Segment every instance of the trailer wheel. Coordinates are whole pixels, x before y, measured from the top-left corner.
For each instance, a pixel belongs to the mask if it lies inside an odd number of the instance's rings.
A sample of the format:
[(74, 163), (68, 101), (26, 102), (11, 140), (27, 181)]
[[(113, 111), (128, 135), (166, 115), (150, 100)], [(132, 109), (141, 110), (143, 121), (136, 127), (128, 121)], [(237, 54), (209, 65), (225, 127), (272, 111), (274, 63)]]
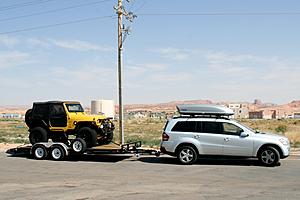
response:
[(48, 152), (46, 147), (44, 145), (38, 144), (36, 145), (34, 145), (32, 149), (32, 155), (33, 155), (35, 159), (41, 160), (46, 158), (48, 156)]
[(79, 154), (85, 152), (87, 146), (85, 141), (81, 138), (78, 138), (74, 139), (71, 143), (71, 147), (73, 151), (74, 152)]
[(63, 160), (65, 157), (66, 153), (64, 149), (61, 145), (53, 145), (51, 148), (51, 149), (50, 153), (53, 160)]

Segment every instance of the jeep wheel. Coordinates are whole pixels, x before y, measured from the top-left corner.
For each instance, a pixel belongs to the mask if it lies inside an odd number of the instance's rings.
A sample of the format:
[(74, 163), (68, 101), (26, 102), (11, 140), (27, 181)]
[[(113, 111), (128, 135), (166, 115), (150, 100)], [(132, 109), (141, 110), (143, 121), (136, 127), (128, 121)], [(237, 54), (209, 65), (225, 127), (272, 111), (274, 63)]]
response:
[(261, 163), (266, 166), (272, 167), (277, 165), (280, 159), (280, 157), (279, 152), (273, 147), (269, 146), (260, 151), (260, 152), (258, 156)]
[(87, 147), (92, 147), (96, 145), (97, 143), (97, 134), (95, 130), (88, 127), (82, 127), (84, 128), (80, 128), (77, 135), (78, 138), (82, 138), (86, 143)]
[(78, 138), (74, 139), (71, 143), (71, 147), (73, 151), (74, 152), (78, 154), (85, 152), (86, 148), (86, 142), (81, 138)]
[(189, 165), (195, 163), (197, 160), (197, 156), (198, 158), (196, 151), (193, 147), (189, 146), (183, 146), (179, 148), (177, 152), (177, 157), (181, 164)]
[(29, 137), (30, 143), (33, 144), (41, 142), (46, 142), (48, 141), (47, 132), (44, 128), (40, 127), (35, 127), (37, 128), (30, 129), (29, 132), (30, 132)]
[(112, 142), (114, 134), (113, 132), (108, 132), (106, 136), (104, 136), (98, 140), (98, 144), (102, 144), (100, 145), (105, 144), (110, 144), (108, 143)]

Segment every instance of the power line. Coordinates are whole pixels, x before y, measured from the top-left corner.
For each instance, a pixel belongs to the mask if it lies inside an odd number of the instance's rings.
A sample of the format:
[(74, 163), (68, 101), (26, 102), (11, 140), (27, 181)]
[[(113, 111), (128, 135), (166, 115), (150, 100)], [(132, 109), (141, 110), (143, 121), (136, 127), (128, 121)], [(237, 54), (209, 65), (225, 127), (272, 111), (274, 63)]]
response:
[(288, 15), (300, 15), (300, 12), (260, 12), (242, 13), (226, 13), (221, 12), (219, 13), (139, 13), (136, 15), (143, 16), (263, 16)]
[(11, 30), (13, 31), (0, 32), (0, 35), (16, 33), (23, 32), (31, 31), (36, 30), (49, 28), (53, 27), (66, 25), (71, 24), (82, 23), (84, 22), (97, 20), (101, 19), (110, 18), (114, 19), (115, 16), (111, 15), (107, 15), (109, 16), (104, 16), (88, 18), (81, 19), (70, 21), (58, 23), (45, 25), (32, 27), (21, 29)]
[(80, 4), (72, 6), (61, 8), (49, 10), (41, 12), (34, 13), (30, 14), (17, 16), (15, 17), (11, 17), (0, 19), (0, 22), (7, 21), (9, 21), (19, 19), (35, 16), (47, 14), (52, 13), (58, 12), (66, 10), (78, 8), (82, 7), (89, 6), (97, 4), (107, 2), (112, 0), (103, 0), (101, 1), (95, 1), (93, 2)]
[(8, 6), (0, 7), (0, 11), (4, 11), (8, 10), (15, 9), (23, 7), (36, 5), (50, 2), (51, 1), (57, 1), (55, 0), (34, 0), (36, 1), (31, 1), (22, 3), (14, 4)]

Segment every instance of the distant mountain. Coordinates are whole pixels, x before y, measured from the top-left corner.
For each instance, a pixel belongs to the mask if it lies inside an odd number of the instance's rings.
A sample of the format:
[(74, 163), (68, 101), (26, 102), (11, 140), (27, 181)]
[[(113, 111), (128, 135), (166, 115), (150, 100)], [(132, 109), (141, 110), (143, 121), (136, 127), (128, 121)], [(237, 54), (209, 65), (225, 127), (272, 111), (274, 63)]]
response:
[[(295, 100), (289, 103), (285, 104), (279, 105), (272, 103), (264, 103), (260, 101), (256, 101), (252, 103), (246, 102), (234, 102), (226, 101), (214, 102), (210, 100), (182, 100), (178, 101), (172, 101), (167, 103), (147, 104), (132, 104), (126, 105), (124, 106), (125, 112), (136, 111), (141, 111), (162, 112), (172, 112), (176, 111), (176, 106), (180, 104), (212, 104), (227, 105), (233, 103), (244, 104), (248, 105), (249, 111), (268, 110), (280, 110), (280, 112), (284, 112), (285, 113), (290, 114), (294, 112), (300, 112), (300, 100)], [(116, 107), (116, 112), (118, 112), (117, 105)]]
[(176, 106), (180, 104), (212, 104), (213, 102), (209, 100), (189, 100), (185, 101), (172, 101), (167, 103), (149, 104), (134, 104), (126, 105), (124, 106), (125, 112), (132, 111), (144, 111), (161, 112), (163, 111), (168, 112), (173, 112), (176, 110)]

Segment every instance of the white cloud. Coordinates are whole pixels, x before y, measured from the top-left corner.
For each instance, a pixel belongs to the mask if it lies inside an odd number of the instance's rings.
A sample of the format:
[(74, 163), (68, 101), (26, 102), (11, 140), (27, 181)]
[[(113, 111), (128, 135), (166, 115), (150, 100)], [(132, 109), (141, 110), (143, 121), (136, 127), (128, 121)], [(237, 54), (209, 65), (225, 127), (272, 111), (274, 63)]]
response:
[(37, 38), (29, 38), (26, 40), (27, 44), (28, 44), (32, 46), (37, 46), (45, 48), (47, 48), (51, 47), (51, 43), (47, 40), (45, 40)]
[(50, 39), (49, 41), (55, 46), (62, 48), (78, 51), (104, 51), (102, 52), (112, 51), (113, 49), (114, 48), (108, 47), (104, 47), (90, 43), (85, 41), (77, 40), (58, 40)]
[(107, 82), (108, 83), (112, 81), (111, 79), (114, 77), (114, 72), (112, 68), (103, 67), (99, 66), (91, 65), (86, 65), (80, 67), (69, 69), (70, 68), (59, 67), (53, 68), (50, 73), (53, 78), (54, 76), (54, 80), (59, 82), (66, 86), (78, 85), (82, 86), (87, 84), (91, 86), (95, 86), (100, 87), (100, 83), (103, 84)]
[(158, 74), (154, 74), (151, 78), (155, 81), (168, 83), (169, 82), (175, 82), (188, 81), (192, 79), (193, 75), (188, 73), (183, 72), (180, 72), (176, 73), (168, 73)]
[(4, 35), (0, 35), (0, 44), (6, 45), (5, 46), (10, 48), (13, 47), (19, 43), (19, 39), (15, 37), (12, 37)]
[(18, 66), (26, 64), (33, 61), (30, 60), (30, 55), (27, 53), (20, 52), (16, 51), (10, 51), (8, 52), (0, 52), (0, 69), (3, 68), (9, 68)]
[(153, 52), (157, 52), (157, 53), (161, 54), (161, 56), (172, 60), (181, 61), (187, 60), (191, 56), (192, 52), (189, 50), (176, 48), (170, 47), (166, 47), (168, 48), (164, 48), (152, 50)]

